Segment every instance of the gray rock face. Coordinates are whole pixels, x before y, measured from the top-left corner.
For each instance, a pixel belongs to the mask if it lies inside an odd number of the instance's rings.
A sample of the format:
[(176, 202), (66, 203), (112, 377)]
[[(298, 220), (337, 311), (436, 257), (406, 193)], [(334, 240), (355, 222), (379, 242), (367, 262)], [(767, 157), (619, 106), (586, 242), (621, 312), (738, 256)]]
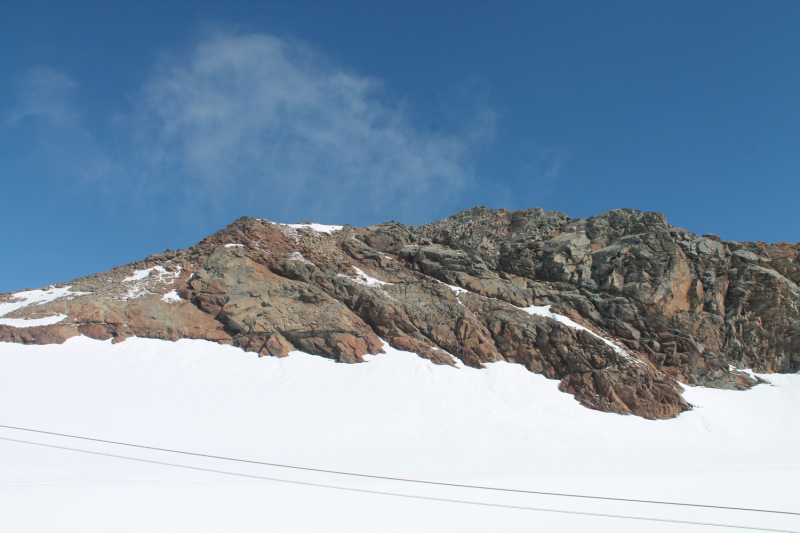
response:
[(589, 408), (653, 418), (669, 418), (691, 407), (681, 396), (680, 383), (743, 390), (758, 382), (735, 368), (751, 368), (760, 372), (794, 372), (800, 369), (800, 245), (724, 242), (714, 235), (699, 236), (669, 225), (662, 214), (623, 209), (582, 220), (536, 208), (514, 212), (475, 208), (435, 223), (411, 228), (395, 222), (364, 228), (349, 227), (329, 233), (244, 217), (187, 250), (172, 251), (70, 283), (74, 296), (20, 309), (6, 317), (31, 317), (62, 312), (69, 317), (64, 323), (32, 328), (0, 327), (0, 341), (40, 343), (61, 342), (76, 334), (119, 342), (132, 335), (165, 339), (202, 338), (235, 345), (258, 354), (282, 357), (296, 349), (350, 363), (363, 362), (363, 355), (381, 353), (384, 340), (397, 349), (413, 351), (437, 364), (455, 364), (455, 357), (472, 368), (503, 359), (562, 382), (560, 387)]
[(698, 236), (667, 224), (664, 215), (630, 210), (617, 210), (583, 220), (534, 209), (513, 213), (477, 208), (422, 228), (422, 233), (433, 241), (472, 252), (499, 273), (525, 278), (528, 291), (524, 294), (533, 301), (550, 302), (577, 312), (584, 321), (620, 339), (632, 350), (640, 352), (674, 376), (694, 385), (712, 384), (740, 388), (740, 379), (730, 380), (728, 365), (768, 372), (795, 372), (800, 365), (800, 324), (798, 320), (800, 245), (722, 242), (715, 235)]

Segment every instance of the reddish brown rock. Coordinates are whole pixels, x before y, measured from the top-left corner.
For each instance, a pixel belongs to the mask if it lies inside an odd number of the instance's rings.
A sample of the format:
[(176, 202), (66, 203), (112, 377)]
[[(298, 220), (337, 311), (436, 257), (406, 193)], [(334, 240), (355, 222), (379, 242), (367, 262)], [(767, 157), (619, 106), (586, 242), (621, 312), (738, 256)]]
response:
[(9, 342), (25, 344), (61, 344), (70, 338), (79, 335), (78, 329), (71, 325), (57, 325), (22, 328), (18, 328), (6, 325), (0, 325), (0, 342)]

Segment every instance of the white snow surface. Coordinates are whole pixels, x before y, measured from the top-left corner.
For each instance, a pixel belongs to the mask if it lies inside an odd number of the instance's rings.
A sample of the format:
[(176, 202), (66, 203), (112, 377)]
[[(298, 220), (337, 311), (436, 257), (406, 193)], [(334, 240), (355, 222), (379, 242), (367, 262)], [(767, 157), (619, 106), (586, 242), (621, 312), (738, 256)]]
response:
[(230, 244), (225, 244), (225, 248), (244, 247), (244, 245), (242, 244), (228, 243)]
[[(367, 363), (348, 365), (294, 351), (286, 358), (259, 357), (232, 347), (199, 340), (166, 341), (132, 338), (117, 344), (77, 336), (60, 345), (35, 346), (0, 343), (0, 424), (244, 459), (380, 475), (543, 491), (798, 511), (797, 495), (800, 483), (800, 375), (768, 375), (772, 383), (741, 392), (687, 387), (685, 397), (697, 407), (672, 420), (655, 421), (588, 410), (557, 388), (559, 383), (529, 372), (521, 364), (490, 363), (485, 370), (437, 366), (413, 354), (387, 349)], [(328, 532), (486, 532), (717, 532), (725, 529), (477, 506), (358, 493), (230, 476), (0, 440), (0, 530), (33, 532), (249, 531)], [(364, 479), (191, 457), (0, 428), (1, 437), (222, 470), (409, 494), (527, 506), (800, 530), (800, 517), (505, 493)]]
[[(70, 291), (70, 286), (58, 288), (52, 286), (47, 289), (39, 289), (14, 293), (12, 301), (0, 303), (0, 317), (4, 316), (19, 309), (33, 305), (40, 305), (62, 297), (83, 294)], [(68, 317), (62, 314), (53, 315), (53, 316), (31, 319), (0, 318), (0, 324), (21, 328), (38, 326), (51, 325), (60, 322)]]

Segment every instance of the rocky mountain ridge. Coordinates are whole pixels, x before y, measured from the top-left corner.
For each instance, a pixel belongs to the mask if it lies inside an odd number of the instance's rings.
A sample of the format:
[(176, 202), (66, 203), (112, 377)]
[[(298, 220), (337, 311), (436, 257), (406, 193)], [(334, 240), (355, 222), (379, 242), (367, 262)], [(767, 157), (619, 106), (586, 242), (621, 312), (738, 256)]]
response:
[(440, 364), (479, 366), (498, 360), (525, 365), (529, 370), (561, 381), (560, 388), (589, 408), (650, 418), (670, 418), (691, 407), (682, 397), (680, 383), (735, 389), (751, 388), (758, 380), (736, 368), (751, 368), (759, 372), (794, 372), (800, 369), (800, 244), (724, 241), (713, 235), (699, 236), (668, 224), (663, 214), (620, 209), (582, 220), (536, 208), (513, 212), (478, 207), (417, 228), (391, 222), (366, 228), (276, 224), (262, 219), (242, 218), (186, 250), (168, 251), (122, 267), (40, 291), (0, 295), (0, 342), (57, 343), (79, 334), (119, 342), (133, 336), (164, 339), (199, 338), (229, 344), (263, 355), (282, 357), (295, 349), (349, 363), (363, 362), (366, 355), (380, 353), (385, 342)]

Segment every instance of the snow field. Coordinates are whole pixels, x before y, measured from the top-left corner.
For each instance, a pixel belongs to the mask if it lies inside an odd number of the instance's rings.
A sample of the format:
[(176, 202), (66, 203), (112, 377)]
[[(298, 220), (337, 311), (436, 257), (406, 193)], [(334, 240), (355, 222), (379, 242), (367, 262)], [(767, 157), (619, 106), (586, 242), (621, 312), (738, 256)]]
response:
[[(34, 346), (0, 344), (0, 424), (239, 458), (371, 474), (535, 490), (798, 511), (800, 420), (795, 407), (800, 401), (800, 375), (768, 375), (771, 384), (740, 392), (687, 387), (685, 396), (697, 408), (670, 421), (654, 421), (587, 410), (557, 388), (558, 384), (510, 363), (494, 363), (481, 370), (433, 365), (415, 355), (390, 349), (365, 364), (347, 365), (297, 352), (284, 359), (261, 357), (205, 341), (172, 342), (133, 338), (118, 345), (77, 336), (62, 345)], [(235, 477), (0, 440), (0, 529), (12, 531), (348, 531), (726, 531), (718, 528), (569, 515), (399, 498)], [(0, 437), (44, 443), (214, 469), (366, 489), (515, 505), (704, 521), (800, 530), (800, 517), (514, 494), (353, 478), (170, 454), (3, 429)]]

